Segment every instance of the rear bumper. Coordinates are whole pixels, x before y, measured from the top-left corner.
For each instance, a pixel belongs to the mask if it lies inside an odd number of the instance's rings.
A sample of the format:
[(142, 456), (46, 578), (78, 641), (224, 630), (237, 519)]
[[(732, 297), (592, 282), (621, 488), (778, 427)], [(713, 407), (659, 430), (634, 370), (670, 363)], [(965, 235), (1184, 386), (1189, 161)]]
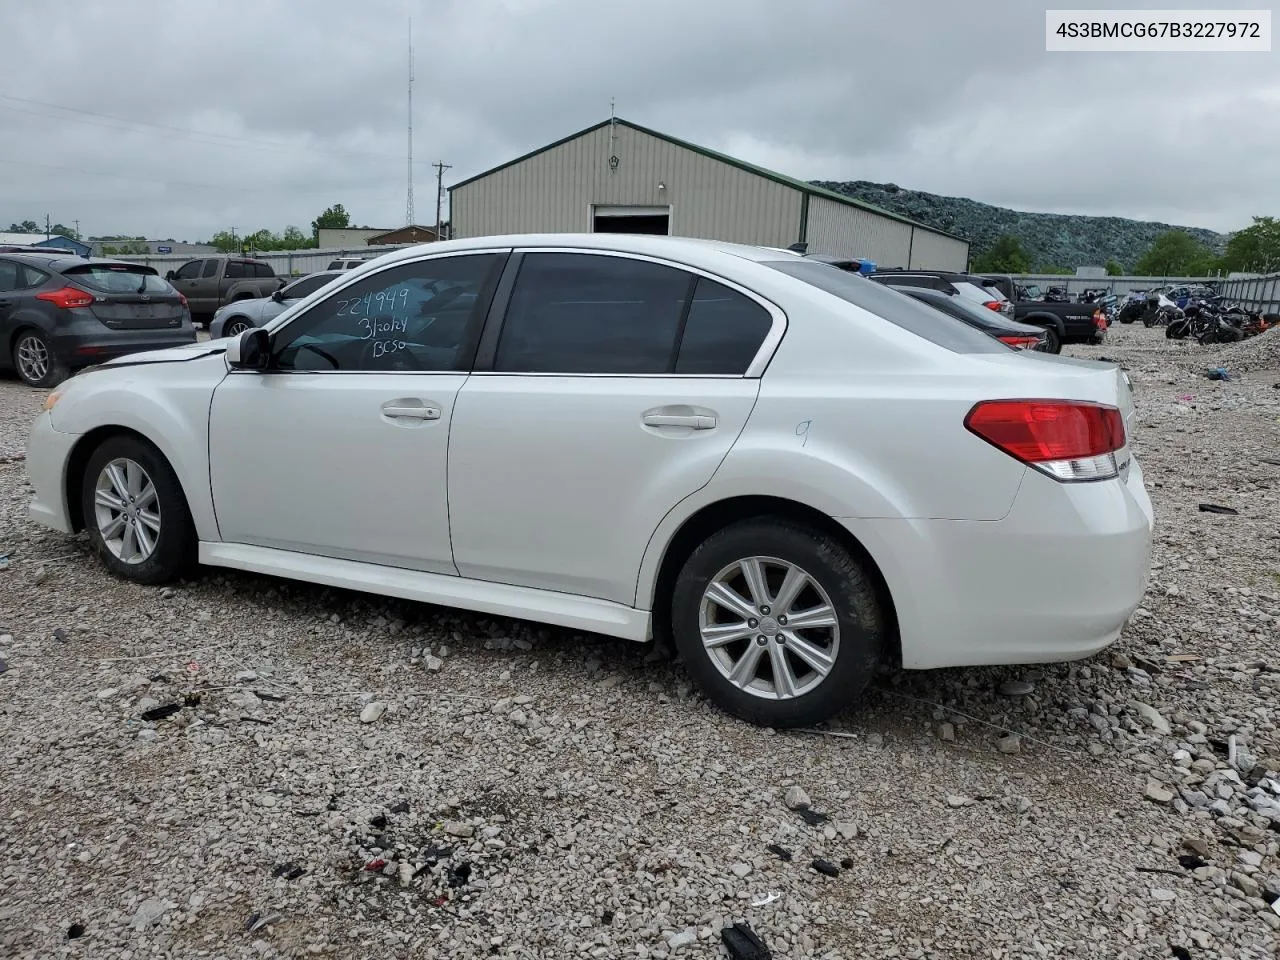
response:
[(881, 565), (897, 611), (904, 667), (915, 669), (1061, 661), (1089, 657), (1113, 642), (1142, 598), (1148, 584), (1153, 512), (1136, 459), (1126, 480), (1062, 485), (1029, 469), (1009, 514), (999, 521), (891, 520), (841, 520)]
[(80, 437), (74, 434), (62, 433), (53, 429), (49, 412), (43, 412), (35, 420), (30, 430), (26, 452), (25, 465), (34, 493), (28, 508), (29, 517), (32, 521), (63, 533), (73, 533), (66, 495), (66, 467), (72, 449)]
[(193, 343), (197, 340), (195, 328), (187, 321), (181, 327), (135, 330), (110, 330), (95, 319), (80, 321), (53, 332), (51, 339), (55, 354), (69, 366), (76, 367), (98, 363), (126, 355)]

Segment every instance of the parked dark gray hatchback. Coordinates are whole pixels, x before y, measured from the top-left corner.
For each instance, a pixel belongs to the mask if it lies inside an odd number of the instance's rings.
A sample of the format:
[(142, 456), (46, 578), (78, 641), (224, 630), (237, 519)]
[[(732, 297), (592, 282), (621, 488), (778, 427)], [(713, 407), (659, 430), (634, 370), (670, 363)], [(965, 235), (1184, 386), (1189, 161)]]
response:
[(86, 259), (56, 251), (49, 253), (0, 253), (0, 368), (15, 369), (20, 379), (34, 387), (51, 387), (64, 380), (72, 370), (124, 355), (195, 342), (196, 336), (186, 298), (150, 267), (107, 259)]

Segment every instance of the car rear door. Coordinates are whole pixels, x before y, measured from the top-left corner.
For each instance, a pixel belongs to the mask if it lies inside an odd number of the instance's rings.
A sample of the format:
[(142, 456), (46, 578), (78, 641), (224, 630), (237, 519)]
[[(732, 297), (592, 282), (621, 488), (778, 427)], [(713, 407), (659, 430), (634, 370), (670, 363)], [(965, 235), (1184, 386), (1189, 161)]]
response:
[(487, 302), (506, 255), (506, 250), (427, 257), (381, 269), (318, 300), (272, 333), (272, 366), (266, 371), (234, 370), (216, 387), (210, 411), (210, 483), (222, 541), (455, 576), (450, 544), (447, 487), (448, 443), (457, 392), (467, 377)]
[(653, 531), (676, 504), (708, 483), (744, 427), (758, 394), (758, 364), (767, 338), (780, 335), (785, 319), (777, 308), (729, 282), (652, 258), (596, 251), (532, 250), (512, 255), (473, 372), (459, 394), (450, 441), (449, 506), (455, 563), (461, 576), (634, 604), (640, 562)]

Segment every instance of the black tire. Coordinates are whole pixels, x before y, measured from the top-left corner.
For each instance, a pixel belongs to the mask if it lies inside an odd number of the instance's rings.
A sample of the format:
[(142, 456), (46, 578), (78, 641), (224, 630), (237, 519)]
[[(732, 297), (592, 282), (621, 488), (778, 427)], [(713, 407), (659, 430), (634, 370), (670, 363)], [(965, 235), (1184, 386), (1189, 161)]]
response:
[(245, 330), (251, 328), (254, 324), (242, 317), (234, 317), (228, 319), (223, 326), (223, 336), (228, 337), (237, 336)]
[[(871, 682), (881, 660), (886, 619), (871, 576), (838, 541), (811, 528), (787, 520), (762, 517), (736, 523), (710, 536), (690, 555), (676, 581), (671, 600), (671, 626), (674, 642), (692, 679), (709, 699), (727, 712), (753, 724), (785, 729), (817, 724), (853, 703)], [(759, 557), (773, 558), (800, 568), (829, 598), (837, 620), (839, 645), (830, 671), (806, 692), (784, 699), (755, 695), (734, 684), (721, 671), (703, 643), (700, 626), (704, 593), (719, 573), (739, 561)], [(744, 653), (759, 637), (750, 637), (723, 648), (731, 659), (736, 648)], [(787, 662), (805, 667), (803, 661), (793, 653)], [(772, 666), (772, 649), (760, 658)], [(762, 614), (758, 629), (765, 630), (768, 617)], [(819, 644), (812, 632), (804, 639)]]
[(1062, 344), (1061, 337), (1055, 328), (1049, 327), (1045, 327), (1045, 347), (1043, 352), (1058, 354), (1061, 352)]
[[(179, 578), (194, 566), (197, 553), (197, 537), (184, 494), (176, 475), (163, 455), (150, 444), (132, 436), (117, 435), (104, 440), (88, 459), (82, 479), (81, 502), (86, 531), (93, 551), (112, 574), (126, 580), (152, 585), (167, 583)], [(160, 528), (149, 556), (137, 562), (129, 562), (116, 555), (107, 543), (99, 524), (96, 507), (98, 478), (108, 464), (119, 459), (131, 460), (145, 472), (155, 489)]]
[(58, 357), (48, 336), (38, 329), (28, 328), (18, 332), (11, 345), (11, 355), (18, 377), (29, 386), (39, 388), (51, 388), (63, 382), (69, 375), (69, 368), (65, 361)]

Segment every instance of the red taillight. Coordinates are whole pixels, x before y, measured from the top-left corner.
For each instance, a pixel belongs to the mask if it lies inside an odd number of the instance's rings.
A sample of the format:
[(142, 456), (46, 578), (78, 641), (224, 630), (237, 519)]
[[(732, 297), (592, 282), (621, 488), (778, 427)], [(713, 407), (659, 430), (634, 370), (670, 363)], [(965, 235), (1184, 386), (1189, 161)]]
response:
[(68, 286), (57, 290), (37, 293), (34, 298), (44, 301), (49, 302), (62, 309), (69, 309), (89, 306), (95, 301), (93, 296), (81, 290)]
[(1003, 302), (998, 300), (985, 301), (983, 305), (989, 309), (997, 312), (1001, 312)]
[(186, 307), (188, 306), (188, 300), (185, 295), (178, 291), (178, 295), (179, 301), (181, 306)]
[(1003, 343), (1017, 349), (1035, 349), (1041, 342), (1040, 337), (1035, 336), (1007, 335), (996, 338)]
[(1093, 321), (1095, 328), (1102, 329), (1107, 326), (1105, 314), (1101, 310), (1093, 312)]
[(977, 403), (965, 419), (966, 429), (1011, 456), (1059, 480), (1093, 480), (1108, 479), (1119, 475), (1115, 454), (1126, 446), (1124, 419), (1117, 408), (1089, 402), (1062, 400), (1000, 400)]

